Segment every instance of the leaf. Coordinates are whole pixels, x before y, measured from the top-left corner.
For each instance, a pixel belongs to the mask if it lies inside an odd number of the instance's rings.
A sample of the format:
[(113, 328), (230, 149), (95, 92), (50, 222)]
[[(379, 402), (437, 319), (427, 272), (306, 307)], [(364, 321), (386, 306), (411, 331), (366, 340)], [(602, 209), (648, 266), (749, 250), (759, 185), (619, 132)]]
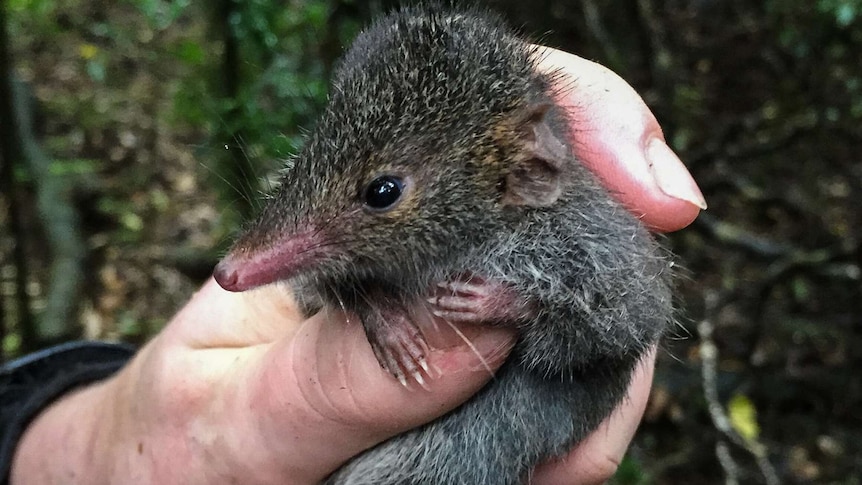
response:
[(652, 478), (646, 470), (643, 464), (638, 460), (629, 456), (625, 456), (619, 465), (618, 469), (609, 483), (613, 485), (646, 485), (652, 483)]
[(21, 338), (20, 333), (13, 333), (6, 335), (2, 342), (2, 349), (3, 355), (10, 356), (18, 354), (21, 348)]
[(189, 65), (196, 66), (203, 65), (205, 60), (206, 53), (200, 43), (188, 40), (180, 43), (176, 49), (175, 54), (179, 59)]
[(142, 218), (137, 214), (131, 212), (127, 212), (120, 215), (120, 221), (124, 227), (134, 232), (138, 232), (143, 229), (144, 225)]
[(104, 63), (100, 61), (94, 59), (87, 62), (86, 65), (86, 70), (91, 79), (97, 82), (101, 83), (105, 81), (106, 77), (106, 68)]
[(847, 3), (843, 3), (838, 6), (835, 13), (837, 22), (839, 26), (843, 27), (847, 27), (852, 24), (856, 17), (856, 11), (853, 4)]
[(740, 394), (736, 394), (730, 400), (728, 404), (728, 413), (732, 428), (747, 442), (755, 442), (759, 435), (760, 429), (757, 420), (757, 412), (753, 403), (747, 396)]
[(100, 161), (93, 159), (77, 158), (71, 159), (53, 159), (49, 166), (49, 173), (55, 176), (78, 175), (83, 175), (92, 174), (98, 171)]
[(79, 46), (79, 54), (82, 58), (86, 60), (90, 60), (94, 58), (98, 55), (99, 51), (98, 47), (92, 44), (88, 43), (84, 43)]

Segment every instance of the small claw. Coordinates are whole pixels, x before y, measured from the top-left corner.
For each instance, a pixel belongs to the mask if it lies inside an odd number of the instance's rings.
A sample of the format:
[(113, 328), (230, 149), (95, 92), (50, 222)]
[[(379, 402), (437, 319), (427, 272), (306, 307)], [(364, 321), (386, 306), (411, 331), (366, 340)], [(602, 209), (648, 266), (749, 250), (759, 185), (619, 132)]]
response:
[(469, 281), (446, 281), (438, 283), (438, 287), (448, 290), (454, 293), (464, 294), (470, 296), (488, 296), (488, 285), (476, 283)]
[(463, 322), (477, 322), (482, 321), (480, 316), (474, 313), (470, 312), (447, 311), (439, 310), (432, 310), (432, 313), (436, 316), (441, 318), (445, 320)]
[(396, 374), (396, 376), (401, 385), (405, 388), (409, 388), (408, 383), (405, 377), (402, 373), (401, 374), (400, 372)]
[(409, 388), (408, 382), (415, 380), (419, 386), (428, 389), (426, 380), (433, 377), (426, 358), (430, 353), (430, 348), (423, 334), (415, 324), (409, 320), (410, 314), (392, 311), (392, 314), (380, 315), (389, 317), (376, 325), (366, 326), (368, 339), (382, 367), (396, 378), (405, 388)]
[(428, 354), (430, 354), (431, 350), (427, 342), (424, 337), (417, 340), (417, 344), (420, 351), (419, 355), (417, 356), (417, 360), (423, 361)]
[(437, 297), (437, 306), (439, 306), (451, 310), (468, 310), (476, 307), (476, 302), (468, 297), (454, 296)]
[(420, 386), (421, 387), (426, 390), (430, 390), (424, 379), (419, 371), (414, 371), (416, 372), (413, 372), (412, 376), (415, 380)]

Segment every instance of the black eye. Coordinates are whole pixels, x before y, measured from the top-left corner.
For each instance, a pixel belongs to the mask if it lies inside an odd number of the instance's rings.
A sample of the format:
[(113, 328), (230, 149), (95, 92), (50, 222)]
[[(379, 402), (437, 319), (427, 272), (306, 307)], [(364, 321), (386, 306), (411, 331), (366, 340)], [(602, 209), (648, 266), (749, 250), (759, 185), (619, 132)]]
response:
[(370, 208), (377, 209), (385, 209), (390, 207), (398, 201), (402, 194), (404, 186), (403, 180), (395, 176), (385, 175), (373, 180), (366, 188), (364, 194), (364, 201)]

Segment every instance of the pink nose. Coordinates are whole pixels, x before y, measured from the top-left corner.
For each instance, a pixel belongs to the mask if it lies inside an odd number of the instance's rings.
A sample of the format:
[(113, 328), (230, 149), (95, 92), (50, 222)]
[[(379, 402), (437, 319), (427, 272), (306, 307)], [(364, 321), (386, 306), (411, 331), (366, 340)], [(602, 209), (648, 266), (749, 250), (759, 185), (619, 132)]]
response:
[(222, 260), (215, 268), (213, 276), (217, 283), (225, 290), (235, 292), (243, 290), (238, 284), (239, 282), (239, 277), (238, 273), (227, 260)]
[(223, 289), (233, 292), (240, 292), (288, 279), (311, 268), (331, 251), (324, 243), (323, 235), (318, 231), (310, 230), (297, 234), (285, 235), (276, 241), (263, 244), (245, 245), (241, 243), (230, 251), (214, 269), (213, 276), (216, 281)]

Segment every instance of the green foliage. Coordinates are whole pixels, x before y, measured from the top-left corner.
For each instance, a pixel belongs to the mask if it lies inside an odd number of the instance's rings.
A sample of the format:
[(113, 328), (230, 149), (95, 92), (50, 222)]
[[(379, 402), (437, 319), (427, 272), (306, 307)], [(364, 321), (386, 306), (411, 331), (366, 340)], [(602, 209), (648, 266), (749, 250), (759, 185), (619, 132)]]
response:
[(844, 28), (849, 26), (856, 21), (862, 6), (862, 1), (858, 0), (820, 0), (816, 3), (818, 11), (834, 17), (837, 26)]
[(813, 2), (806, 0), (771, 0), (765, 6), (772, 25), (778, 26), (778, 40), (783, 46), (788, 47), (797, 57), (806, 57), (814, 53), (811, 49), (816, 50), (816, 55), (820, 55), (824, 52), (832, 52), (836, 42), (841, 42), (842, 32), (854, 31), (857, 38), (862, 27), (859, 21), (859, 13), (862, 9), (862, 0), (820, 0)]
[[(304, 131), (310, 127), (325, 101), (330, 67), (344, 39), (352, 38), (358, 29), (359, 21), (332, 19), (338, 0), (281, 3), (259, 0), (236, 2), (225, 0), (206, 11), (198, 2), (184, 8), (185, 2), (162, 3), (145, 0), (136, 0), (137, 7), (155, 27), (164, 28), (170, 22), (187, 24), (202, 15), (209, 18), (208, 32), (174, 38), (165, 45), (166, 54), (178, 63), (184, 73), (173, 93), (173, 104), (169, 116), (174, 127), (204, 127), (209, 139), (199, 146), (198, 157), (213, 175), (211, 185), (221, 187), (221, 200), (231, 210), (248, 216), (248, 209), (268, 186), (262, 185), (263, 175), (279, 168), (280, 160), (296, 152), (302, 143)], [(228, 214), (225, 221), (229, 228), (236, 223)]]
[(55, 176), (78, 175), (87, 175), (97, 172), (99, 165), (99, 161), (91, 159), (64, 159), (62, 160), (52, 160), (49, 169), (50, 173)]
[(86, 65), (86, 69), (87, 73), (93, 81), (99, 83), (103, 83), (106, 79), (106, 68), (105, 64), (102, 60), (96, 59), (92, 59), (87, 61)]
[(9, 356), (13, 356), (18, 355), (21, 345), (21, 334), (16, 332), (5, 335), (5, 336), (2, 342), (2, 348), (3, 350), (2, 355)]
[(53, 0), (8, 0), (8, 7), (11, 14), (23, 14), (41, 17), (45, 17), (54, 9), (56, 2)]
[(118, 332), (126, 339), (132, 340), (146, 334), (147, 327), (135, 315), (129, 312), (122, 312), (118, 319)]
[(86, 62), (86, 70), (90, 78), (97, 83), (104, 83), (106, 76), (106, 69), (107, 55), (95, 45), (88, 43), (84, 43), (79, 48), (80, 57)]
[(144, 15), (151, 27), (157, 30), (163, 30), (169, 27), (185, 13), (190, 5), (190, 0), (130, 0)]
[[(220, 186), (221, 201), (243, 218), (249, 216), (260, 193), (268, 189), (261, 175), (277, 170), (283, 159), (296, 152), (302, 143), (304, 131), (310, 127), (325, 102), (330, 68), (335, 56), (340, 55), (340, 39), (353, 37), (358, 29), (358, 21), (333, 18), (339, 0), (296, 2), (288, 5), (262, 0), (231, 2), (225, 0), (212, 16), (209, 40), (195, 42), (186, 39), (172, 48), (173, 57), (186, 66), (189, 75), (184, 78), (175, 94), (173, 116), (174, 122), (207, 126), (209, 140), (205, 145), (210, 149), (201, 155), (214, 175), (213, 185)], [(233, 224), (227, 215), (228, 226)]]
[(654, 482), (639, 460), (627, 455), (622, 460), (613, 478), (610, 482), (611, 485), (647, 485)]
[(241, 128), (244, 138), (242, 142), (254, 147), (254, 151), (268, 158), (278, 158), (297, 150), (300, 139), (299, 128), (310, 124), (325, 99), (327, 83), (326, 66), (320, 55), (320, 41), (329, 35), (327, 22), (332, 2), (298, 2), (286, 8), (276, 2), (255, 0), (237, 4), (228, 22), (231, 33), (238, 41), (241, 65), (236, 67), (240, 79), (238, 96), (230, 101), (222, 100), (215, 108), (220, 115), (233, 114), (232, 119), (226, 120), (231, 126), (216, 126), (214, 131), (233, 133)]
[(735, 394), (730, 400), (727, 405), (727, 413), (732, 427), (744, 440), (750, 444), (755, 444), (760, 436), (760, 428), (757, 419), (757, 410), (755, 405), (748, 396), (741, 394)]
[(8, 15), (9, 19), (8, 26), (10, 39), (20, 39), (21, 36), (36, 37), (57, 32), (57, 28), (53, 14), (57, 8), (57, 2), (53, 0), (8, 0)]
[(106, 196), (98, 200), (97, 208), (100, 212), (112, 220), (118, 221), (119, 228), (114, 235), (120, 243), (133, 243), (140, 242), (145, 235), (143, 231), (145, 225), (141, 213), (145, 207), (142, 200), (138, 198), (131, 199), (122, 197), (110, 197)]
[(189, 66), (203, 66), (206, 60), (206, 54), (204, 48), (200, 43), (189, 40), (183, 40), (171, 50), (171, 54), (177, 59)]

